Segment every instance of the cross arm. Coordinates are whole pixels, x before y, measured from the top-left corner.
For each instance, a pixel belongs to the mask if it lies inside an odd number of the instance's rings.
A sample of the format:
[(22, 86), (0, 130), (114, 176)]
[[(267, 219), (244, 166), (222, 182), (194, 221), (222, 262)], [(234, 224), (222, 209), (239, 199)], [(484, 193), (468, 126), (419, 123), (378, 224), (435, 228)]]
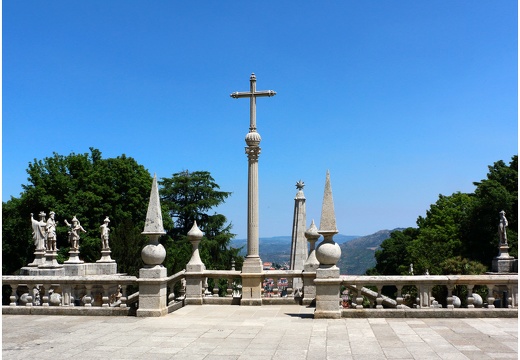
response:
[(230, 96), (230, 97), (235, 98), (239, 98), (250, 97), (254, 96), (255, 97), (263, 97), (268, 96), (266, 97), (271, 97), (276, 95), (276, 92), (272, 90), (266, 90), (264, 91), (260, 91), (252, 93), (250, 92), (233, 92)]

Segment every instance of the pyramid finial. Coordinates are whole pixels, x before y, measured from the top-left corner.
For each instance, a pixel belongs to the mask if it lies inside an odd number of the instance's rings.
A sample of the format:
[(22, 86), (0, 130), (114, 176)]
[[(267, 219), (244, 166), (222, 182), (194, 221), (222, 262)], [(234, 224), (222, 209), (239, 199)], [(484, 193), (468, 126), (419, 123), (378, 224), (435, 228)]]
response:
[(330, 181), (330, 172), (327, 170), (323, 201), (322, 206), (322, 210), (320, 222), (320, 226), (319, 233), (331, 233), (335, 234), (339, 232), (338, 231), (336, 225), (336, 220), (333, 201), (332, 192)]
[(154, 174), (147, 213), (146, 217), (144, 231), (141, 233), (144, 235), (161, 235), (166, 233), (164, 230), (162, 218), (162, 213), (161, 209), (156, 174)]

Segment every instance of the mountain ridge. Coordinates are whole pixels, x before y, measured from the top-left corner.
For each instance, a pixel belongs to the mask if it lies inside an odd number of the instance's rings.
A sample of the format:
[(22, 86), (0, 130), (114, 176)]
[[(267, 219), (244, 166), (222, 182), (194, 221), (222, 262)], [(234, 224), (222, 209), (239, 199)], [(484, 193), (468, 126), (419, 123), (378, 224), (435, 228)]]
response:
[[(402, 228), (397, 228), (392, 230), (380, 230), (372, 234), (364, 236), (348, 235), (338, 234), (334, 236), (334, 241), (339, 244), (342, 254), (337, 264), (340, 269), (341, 274), (358, 275), (364, 274), (368, 268), (375, 266), (376, 262), (374, 255), (376, 251), (384, 240), (388, 239), (393, 231), (402, 230)], [(275, 236), (273, 237), (264, 237), (259, 239), (259, 255), (263, 262), (270, 262), (282, 265), (289, 264), (290, 260), (291, 244), (292, 236)], [(247, 239), (232, 239), (230, 245), (235, 248), (243, 247), (239, 255), (246, 256), (247, 252)], [(320, 238), (317, 244), (323, 239)]]

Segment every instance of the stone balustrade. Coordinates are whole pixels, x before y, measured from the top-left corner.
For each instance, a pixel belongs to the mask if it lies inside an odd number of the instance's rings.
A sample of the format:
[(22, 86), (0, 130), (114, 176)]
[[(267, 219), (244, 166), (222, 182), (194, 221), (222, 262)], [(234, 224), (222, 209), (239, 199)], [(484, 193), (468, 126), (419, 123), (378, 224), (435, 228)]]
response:
[(130, 309), (127, 303), (127, 287), (134, 286), (137, 290), (137, 278), (132, 276), (102, 275), (98, 276), (2, 276), (2, 285), (10, 288), (9, 306), (3, 306), (2, 313), (17, 314), (49, 314), (72, 315), (84, 314), (88, 311), (88, 315), (105, 314), (128, 314)]
[[(321, 279), (299, 270), (268, 270), (262, 272), (262, 305), (302, 303), (306, 291), (315, 291), (306, 287), (300, 292), (295, 292), (292, 287), (294, 279), (314, 278), (314, 287), (340, 285), (337, 309), (325, 316), (354, 317), (440, 316), (444, 317), (473, 316), (478, 312), (478, 316), (517, 316), (518, 306), (518, 275), (465, 275), (419, 276), (341, 276), (337, 279)], [(71, 276), (67, 277), (51, 276), (2, 276), (3, 285), (12, 288), (9, 305), (3, 307), (3, 313), (8, 314), (110, 315), (128, 315), (139, 305), (139, 292), (127, 294), (128, 287), (138, 290), (141, 285), (167, 286), (166, 301), (168, 313), (186, 305), (197, 304), (214, 304), (223, 305), (240, 304), (242, 272), (234, 270), (206, 270), (191, 273), (183, 270), (171, 276), (154, 279), (141, 279), (131, 276), (108, 275), (104, 276)], [(200, 286), (195, 292), (200, 298), (199, 302), (186, 302), (186, 281), (189, 277), (200, 280)], [(317, 307), (321, 298), (316, 297)]]
[[(408, 315), (402, 316), (413, 316), (418, 314), (417, 310), (452, 310), (461, 307), (457, 310), (469, 311), (481, 308), (488, 312), (482, 316), (501, 316), (496, 311), (494, 315), (488, 314), (495, 309), (502, 308), (515, 309), (516, 314), (518, 307), (518, 275), (512, 274), (510, 275), (452, 275), (430, 276), (340, 276), (340, 286), (344, 289), (338, 302), (338, 307), (342, 307), (341, 315), (345, 317), (356, 316), (377, 316), (373, 312), (369, 315), (367, 310), (385, 310), (380, 316), (396, 316), (398, 310), (406, 311)], [(453, 316), (453, 314), (431, 314), (423, 316)], [(435, 298), (433, 294), (445, 294), (445, 297), (441, 298)], [(394, 308), (394, 315), (390, 315), (388, 310)], [(463, 300), (454, 294), (464, 295)], [(386, 291), (387, 295), (383, 295), (385, 288), (391, 291)], [(481, 298), (480, 293), (486, 294)], [(358, 310), (355, 314), (353, 310)]]

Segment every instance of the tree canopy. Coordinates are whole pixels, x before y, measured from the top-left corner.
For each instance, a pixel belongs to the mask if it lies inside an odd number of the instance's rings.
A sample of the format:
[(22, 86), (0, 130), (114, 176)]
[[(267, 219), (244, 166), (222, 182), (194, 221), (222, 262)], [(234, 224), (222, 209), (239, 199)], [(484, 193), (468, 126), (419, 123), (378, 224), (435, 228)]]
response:
[(2, 232), (3, 272), (7, 274), (12, 273), (32, 261), (34, 249), (31, 238), (30, 213), (36, 218), (39, 212), (43, 211), (49, 215), (50, 211), (54, 211), (58, 222), (57, 235), (60, 262), (68, 258), (69, 245), (65, 220), (70, 222), (75, 215), (87, 233), (82, 233), (80, 242), (81, 258), (88, 262), (94, 262), (100, 258), (101, 242), (99, 228), (108, 215), (110, 222), (110, 245), (113, 258), (122, 259), (118, 264), (120, 272), (135, 273), (140, 265), (140, 252), (147, 240), (137, 230), (143, 228), (152, 178), (146, 169), (132, 158), (122, 155), (115, 158), (103, 159), (100, 150), (91, 148), (90, 153), (78, 154), (72, 153), (66, 156), (55, 153), (50, 157), (28, 163), (28, 184), (22, 186), (24, 190), (19, 198), (13, 197), (2, 205), (3, 225)]
[(176, 271), (181, 270), (189, 260), (191, 256), (191, 245), (187, 238), (187, 234), (196, 220), (199, 229), (205, 234), (200, 244), (200, 255), (207, 268), (216, 269), (230, 269), (232, 260), (236, 260), (236, 266), (240, 268), (243, 260), (238, 254), (240, 249), (229, 248), (230, 241), (235, 235), (231, 233), (232, 224), (228, 224), (225, 216), (217, 213), (209, 214), (209, 212), (223, 203), (232, 194), (221, 190), (208, 171), (184, 171), (173, 174), (170, 178), (162, 178), (160, 182), (161, 188), (161, 202), (174, 222), (174, 226), (167, 232), (173, 244), (167, 248), (171, 249), (171, 253), (167, 254), (167, 261), (172, 263), (171, 267)]
[[(132, 158), (122, 155), (115, 158), (103, 158), (99, 150), (91, 148), (90, 153), (63, 155), (55, 153), (50, 157), (30, 162), (27, 171), (29, 178), (19, 198), (11, 197), (2, 207), (3, 224), (2, 231), (2, 269), (4, 274), (12, 274), (33, 260), (35, 247), (32, 240), (30, 214), (37, 220), (40, 210), (48, 215), (53, 210), (58, 223), (57, 228), (58, 262), (67, 260), (69, 248), (66, 221), (70, 222), (75, 215), (87, 233), (81, 233), (80, 248), (80, 258), (86, 262), (94, 262), (100, 258), (101, 243), (100, 226), (109, 216), (111, 258), (118, 260), (118, 272), (136, 275), (142, 266), (141, 251), (148, 241), (147, 237), (142, 235), (152, 181), (150, 173)], [(162, 186), (159, 190), (162, 200), (163, 224), (168, 234), (160, 238), (167, 251), (167, 257), (164, 263), (170, 273), (184, 268), (191, 255), (191, 246), (186, 235), (195, 220), (205, 235), (200, 245), (202, 259), (208, 268), (229, 269), (233, 258), (239, 267), (243, 258), (238, 256), (238, 249), (227, 249), (233, 235), (224, 215), (207, 213), (224, 202), (231, 193), (221, 191), (208, 171), (178, 173), (161, 181)]]
[(476, 188), (474, 193), (463, 193), (457, 192), (449, 196), (440, 195), (436, 203), (431, 205), (425, 217), (418, 217), (417, 228), (409, 228), (402, 231), (392, 233), (390, 238), (384, 241), (375, 255), (377, 263), (375, 267), (369, 270), (369, 274), (381, 274), (385, 275), (408, 274), (409, 264), (413, 263), (415, 274), (421, 274), (427, 271), (431, 274), (447, 274), (451, 273), (470, 274), (482, 273), (491, 268), (492, 259), (498, 254), (498, 234), (499, 212), (505, 210), (509, 225), (507, 231), (510, 255), (517, 256), (518, 209), (518, 157), (516, 154), (508, 165), (503, 161), (498, 161), (489, 167), (487, 178), (475, 183)]

